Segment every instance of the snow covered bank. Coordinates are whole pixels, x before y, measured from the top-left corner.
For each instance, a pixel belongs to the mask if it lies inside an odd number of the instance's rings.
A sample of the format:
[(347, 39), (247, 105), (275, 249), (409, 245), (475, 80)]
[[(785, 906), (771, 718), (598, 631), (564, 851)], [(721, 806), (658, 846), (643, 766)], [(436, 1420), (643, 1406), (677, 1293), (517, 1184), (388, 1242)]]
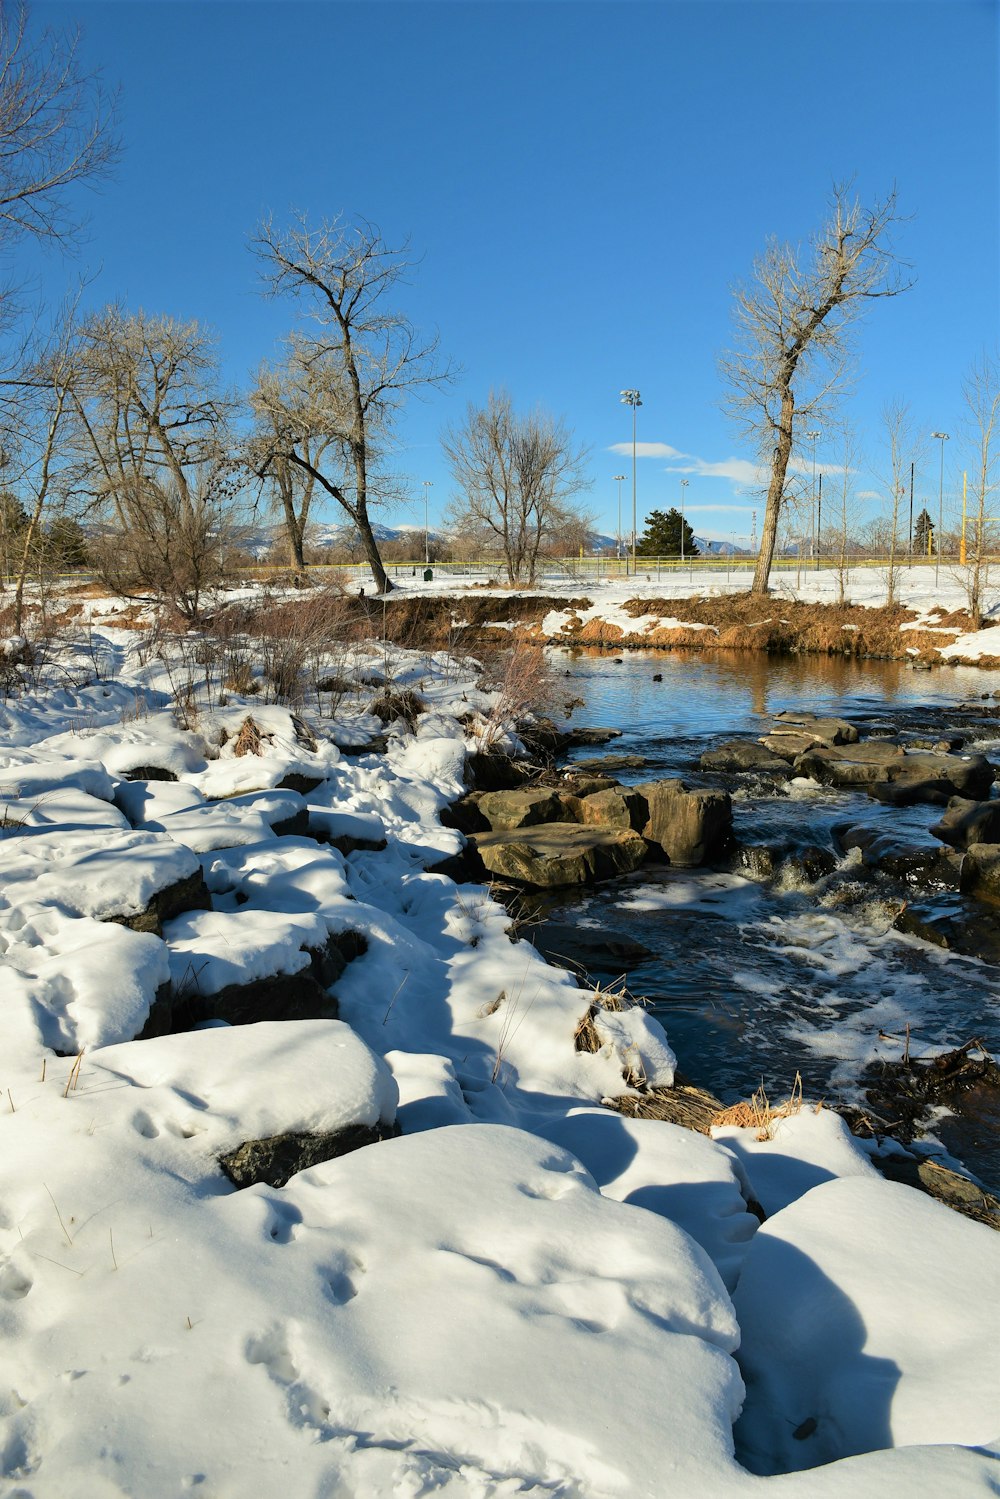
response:
[[(996, 1492), (1000, 1458), (982, 1448), (999, 1430), (991, 1341), (969, 1325), (968, 1307), (994, 1304), (998, 1238), (886, 1182), (823, 1114), (757, 1143), (745, 1130), (714, 1140), (600, 1109), (633, 1072), (667, 1084), (674, 1059), (660, 1027), (640, 1009), (602, 1017), (597, 1052), (577, 1051), (576, 1033), (593, 995), (508, 934), (509, 917), (488, 892), (428, 871), (461, 845), (437, 814), (462, 792), (471, 714), (490, 703), (456, 662), (379, 649), (378, 662), (427, 703), (414, 728), (389, 724), (385, 754), (343, 755), (371, 721), (360, 701), (302, 731), (287, 710), (234, 701), (181, 730), (165, 707), (170, 685), (125, 655), (119, 680), (5, 704), (0, 721), (3, 1001), (0, 1018), (0, 1472), (10, 1499), (174, 1499), (177, 1494), (506, 1496), (820, 1495), (969, 1495)], [(310, 973), (324, 1014), (136, 1039), (165, 992), (211, 1004), (226, 989)], [(403, 1134), (311, 1166), (281, 1186), (234, 1188), (218, 1161), (245, 1141), (393, 1126)], [(151, 897), (199, 877), (212, 907), (179, 909), (148, 931), (125, 926)], [(739, 1449), (765, 1475), (883, 1446), (895, 1449), (780, 1477), (756, 1477), (733, 1455), (747, 1376)], [(248, 712), (263, 732), (260, 755), (235, 750)], [(762, 1228), (746, 1206), (753, 1196), (773, 1212)], [(123, 779), (151, 769), (177, 780)], [(140, 685), (151, 710), (133, 717)]]

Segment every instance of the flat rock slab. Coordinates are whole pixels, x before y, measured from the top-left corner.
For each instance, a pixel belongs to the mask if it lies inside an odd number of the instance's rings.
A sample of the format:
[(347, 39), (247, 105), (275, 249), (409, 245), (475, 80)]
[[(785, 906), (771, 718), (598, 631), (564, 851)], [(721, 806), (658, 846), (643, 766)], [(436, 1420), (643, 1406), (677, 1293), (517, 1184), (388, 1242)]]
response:
[(541, 826), (522, 828), (513, 833), (499, 832), (472, 835), (471, 840), (482, 863), (489, 873), (541, 888), (585, 884), (629, 873), (639, 867), (648, 852), (645, 840), (632, 830), (586, 827), (573, 823), (553, 823)]
[(792, 710), (786, 710), (774, 716), (774, 733), (779, 734), (788, 730), (810, 734), (816, 743), (835, 745), (857, 743), (859, 736), (856, 726), (846, 720), (834, 717), (825, 717)]
[(629, 754), (613, 754), (606, 756), (576, 760), (566, 767), (567, 771), (594, 774), (614, 774), (619, 772), (642, 769), (648, 762), (644, 756)]
[(791, 774), (788, 760), (763, 743), (738, 740), (729, 742), (701, 755), (699, 765), (703, 771), (738, 772), (754, 771), (767, 773), (786, 780)]
[(974, 797), (987, 794), (994, 777), (993, 768), (983, 756), (963, 756), (925, 752), (908, 753), (899, 746), (886, 741), (875, 741), (838, 748), (810, 750), (796, 758), (794, 765), (796, 773), (824, 784), (840, 787), (867, 787), (886, 782), (890, 783), (903, 782), (914, 786), (921, 781), (932, 783), (936, 789), (952, 787), (953, 794)]

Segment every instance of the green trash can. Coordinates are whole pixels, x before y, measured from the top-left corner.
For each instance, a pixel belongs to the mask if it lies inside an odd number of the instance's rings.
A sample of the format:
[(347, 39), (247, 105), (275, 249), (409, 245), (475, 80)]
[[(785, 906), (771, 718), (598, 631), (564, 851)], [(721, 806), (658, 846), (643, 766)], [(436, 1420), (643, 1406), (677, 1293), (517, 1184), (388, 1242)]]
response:
[(429, 582), (433, 581), (433, 570), (429, 567), (423, 571), (423, 579), (425, 582)]

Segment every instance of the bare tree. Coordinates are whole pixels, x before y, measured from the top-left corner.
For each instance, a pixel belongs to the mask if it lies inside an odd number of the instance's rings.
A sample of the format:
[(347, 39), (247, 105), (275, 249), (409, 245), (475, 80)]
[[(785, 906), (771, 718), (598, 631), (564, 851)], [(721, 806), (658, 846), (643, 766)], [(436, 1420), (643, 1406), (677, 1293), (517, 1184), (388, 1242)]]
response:
[[(329, 425), (322, 420), (316, 401), (316, 381), (307, 356), (303, 361), (293, 344), (288, 360), (282, 368), (261, 365), (250, 399), (258, 424), (249, 446), (251, 467), (267, 481), (273, 506), (279, 511), (284, 525), (291, 566), (304, 573), (307, 563), (305, 552), (307, 530), (321, 466), (334, 439), (330, 433), (313, 429)], [(303, 463), (292, 462), (291, 451), (299, 451)]]
[(79, 226), (66, 192), (76, 183), (93, 181), (107, 170), (118, 152), (113, 132), (114, 100), (107, 97), (98, 75), (84, 71), (78, 57), (78, 35), (63, 37), (48, 29), (36, 37), (30, 35), (26, 7), (0, 4), (0, 240), (8, 245), (26, 235), (32, 238), (66, 240)]
[(441, 384), (451, 379), (451, 371), (437, 362), (437, 338), (422, 340), (404, 314), (390, 308), (386, 299), (407, 272), (406, 247), (390, 248), (377, 227), (367, 222), (324, 221), (312, 230), (302, 215), (285, 231), (265, 220), (251, 241), (261, 261), (268, 295), (290, 294), (305, 302), (319, 331), (292, 335), (284, 368), (260, 380), (253, 400), (261, 422), (257, 436), (258, 472), (266, 476), (283, 463), (307, 476), (348, 514), (357, 529), (379, 593), (391, 590), (372, 529), (369, 507), (378, 496), (375, 461), (392, 436), (393, 422), (408, 391)]
[(82, 326), (69, 385), (80, 462), (76, 485), (105, 523), (103, 539), (94, 547), (109, 582), (127, 595), (166, 597), (191, 619), (198, 616), (204, 591), (221, 577), (233, 530), (237, 469), (229, 424), (234, 402), (219, 390), (216, 354), (211, 336), (195, 322), (180, 323), (170, 318), (129, 315), (112, 306)]
[(480, 545), (502, 558), (509, 584), (534, 583), (538, 558), (546, 541), (571, 524), (574, 513), (570, 501), (584, 486), (585, 448), (579, 447), (564, 422), (539, 409), (524, 416), (514, 411), (508, 392), (491, 392), (485, 407), (468, 406), (464, 421), (445, 430), (443, 448), (459, 491), (450, 511), (452, 525), (475, 536)]
[(766, 593), (798, 421), (814, 421), (827, 414), (845, 385), (852, 351), (852, 331), (873, 299), (897, 295), (911, 283), (902, 278), (890, 236), (899, 219), (895, 189), (866, 209), (850, 197), (850, 185), (835, 185), (828, 218), (812, 243), (810, 257), (802, 266), (798, 248), (772, 240), (754, 266), (753, 281), (735, 288), (735, 347), (720, 359), (720, 371), (729, 388), (724, 407), (739, 426), (754, 442), (769, 477), (759, 556), (751, 592)]
[(883, 534), (886, 561), (883, 573), (886, 585), (886, 608), (894, 608), (899, 602), (900, 573), (908, 553), (907, 536), (903, 521), (904, 509), (912, 474), (912, 467), (918, 450), (914, 426), (907, 406), (900, 402), (890, 402), (883, 408), (882, 421), (885, 436), (887, 459), (886, 466), (879, 477), (885, 496), (885, 528)]
[(974, 362), (963, 382), (963, 396), (966, 409), (965, 423), (967, 439), (972, 450), (970, 495), (972, 502), (971, 509), (967, 507), (960, 552), (962, 563), (958, 571), (966, 595), (967, 607), (976, 629), (980, 627), (989, 600), (990, 588), (990, 524), (998, 519), (990, 513), (998, 483), (998, 443), (1000, 439), (1000, 364), (996, 355), (984, 351)]
[(858, 525), (860, 510), (855, 483), (858, 464), (858, 449), (856, 437), (850, 426), (844, 426), (839, 447), (841, 462), (830, 486), (827, 515), (831, 535), (827, 553), (832, 556), (838, 591), (837, 603), (842, 606), (848, 602), (851, 557), (855, 545), (853, 538)]

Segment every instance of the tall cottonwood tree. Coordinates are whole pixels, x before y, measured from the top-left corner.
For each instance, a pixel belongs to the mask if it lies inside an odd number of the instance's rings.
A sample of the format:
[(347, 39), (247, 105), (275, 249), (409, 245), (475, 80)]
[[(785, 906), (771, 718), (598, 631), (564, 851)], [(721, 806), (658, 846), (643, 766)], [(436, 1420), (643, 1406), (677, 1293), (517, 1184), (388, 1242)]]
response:
[(439, 363), (437, 337), (422, 339), (404, 314), (389, 305), (390, 296), (409, 268), (406, 246), (392, 248), (370, 222), (323, 221), (313, 229), (302, 215), (284, 230), (267, 219), (250, 242), (261, 263), (266, 292), (271, 296), (292, 295), (311, 319), (311, 331), (298, 330), (290, 337), (285, 364), (261, 375), (253, 401), (260, 420), (255, 440), (258, 472), (281, 486), (282, 464), (306, 476), (350, 517), (357, 531), (379, 593), (391, 590), (372, 528), (369, 508), (377, 497), (376, 461), (391, 439), (394, 420), (408, 391), (447, 383), (452, 371)]
[(108, 581), (126, 595), (144, 594), (167, 598), (191, 619), (198, 616), (205, 590), (221, 577), (226, 549), (232, 538), (237, 472), (230, 422), (235, 403), (221, 390), (214, 339), (195, 321), (182, 323), (168, 317), (130, 314), (111, 306), (81, 326), (69, 389), (79, 464), (76, 485), (105, 524), (104, 537), (94, 548)]
[(720, 371), (728, 389), (724, 407), (746, 435), (755, 442), (761, 464), (769, 474), (759, 556), (751, 591), (766, 594), (782, 507), (786, 497), (786, 480), (799, 426), (828, 415), (845, 384), (852, 351), (852, 332), (872, 300), (895, 296), (912, 284), (904, 278), (892, 242), (892, 230), (900, 222), (895, 189), (866, 209), (851, 197), (849, 185), (836, 185), (833, 192), (829, 215), (804, 257), (796, 247), (772, 240), (754, 265), (752, 281), (735, 287), (734, 347), (720, 359)]
[(959, 571), (973, 625), (978, 629), (987, 606), (990, 589), (991, 551), (996, 532), (989, 529), (998, 520), (994, 512), (1000, 476), (1000, 363), (997, 355), (984, 352), (973, 363), (963, 382), (963, 397), (966, 410), (964, 426), (967, 446), (971, 447), (971, 461), (968, 474), (966, 517), (964, 543), (965, 560)]
[(507, 391), (492, 391), (484, 408), (470, 402), (463, 421), (446, 429), (441, 441), (458, 493), (450, 508), (450, 521), (456, 529), (474, 536), (483, 548), (501, 555), (509, 584), (534, 583), (538, 559), (548, 538), (572, 521), (572, 499), (584, 486), (586, 449), (578, 445), (564, 422), (541, 410), (518, 414)]

